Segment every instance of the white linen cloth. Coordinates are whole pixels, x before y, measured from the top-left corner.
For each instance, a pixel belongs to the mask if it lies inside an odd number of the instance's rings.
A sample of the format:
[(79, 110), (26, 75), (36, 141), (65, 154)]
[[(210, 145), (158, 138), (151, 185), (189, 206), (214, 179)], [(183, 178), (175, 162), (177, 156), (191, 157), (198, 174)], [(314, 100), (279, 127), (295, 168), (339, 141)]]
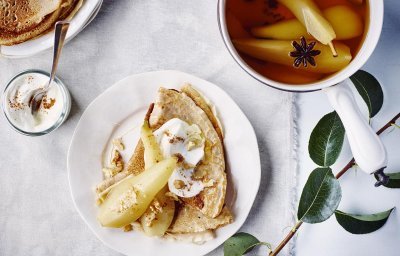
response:
[[(100, 243), (83, 222), (74, 208), (69, 191), (66, 160), (68, 148), (77, 121), (90, 102), (108, 87), (128, 75), (153, 70), (174, 69), (193, 74), (221, 86), (241, 107), (255, 128), (260, 150), (262, 166), (262, 180), (260, 189), (251, 213), (241, 230), (252, 233), (261, 240), (269, 242), (276, 246), (293, 224), (293, 213), (296, 170), (294, 155), (293, 94), (272, 89), (258, 82), (245, 73), (233, 60), (225, 48), (219, 33), (216, 14), (217, 4), (215, 0), (192, 1), (126, 0), (112, 1), (105, 1), (96, 19), (64, 48), (57, 74), (70, 90), (73, 99), (70, 117), (59, 129), (46, 136), (34, 138), (21, 135), (13, 131), (2, 114), (0, 118), (0, 196), (0, 255), (119, 255)], [(3, 89), (8, 80), (18, 72), (32, 67), (50, 71), (52, 51), (49, 50), (36, 56), (22, 59), (0, 59), (0, 81)], [(223, 255), (221, 246), (209, 255)], [(288, 255), (287, 247), (281, 255)]]

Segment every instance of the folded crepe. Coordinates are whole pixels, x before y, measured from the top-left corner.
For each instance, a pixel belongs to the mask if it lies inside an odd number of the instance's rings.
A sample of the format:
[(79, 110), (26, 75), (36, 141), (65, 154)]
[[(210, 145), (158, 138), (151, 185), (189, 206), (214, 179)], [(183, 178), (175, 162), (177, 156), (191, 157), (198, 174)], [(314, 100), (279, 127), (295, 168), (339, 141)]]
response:
[(82, 0), (0, 0), (0, 45), (12, 45), (24, 42), (28, 40), (46, 33), (51, 30), (56, 21), (70, 19), (75, 14), (82, 4)]
[[(223, 136), (221, 127), (211, 108), (199, 93), (189, 85), (186, 85), (179, 91), (171, 89), (160, 88), (158, 94), (150, 119), (151, 129), (156, 130), (171, 118), (178, 118), (190, 124), (197, 124), (200, 128), (206, 139), (205, 153), (204, 158), (195, 168), (195, 175), (203, 180), (214, 180), (213, 185), (205, 188), (200, 194), (192, 198), (184, 198), (180, 201), (175, 213), (175, 218), (168, 231), (170, 233), (175, 233), (179, 234), (200, 232), (208, 230), (213, 230), (221, 226), (231, 223), (233, 219), (232, 215), (229, 210), (224, 204), (226, 191), (227, 181), (225, 170), (225, 164), (222, 140)], [(129, 161), (123, 175), (132, 174), (137, 175), (144, 170), (144, 147), (140, 140), (133, 155)]]

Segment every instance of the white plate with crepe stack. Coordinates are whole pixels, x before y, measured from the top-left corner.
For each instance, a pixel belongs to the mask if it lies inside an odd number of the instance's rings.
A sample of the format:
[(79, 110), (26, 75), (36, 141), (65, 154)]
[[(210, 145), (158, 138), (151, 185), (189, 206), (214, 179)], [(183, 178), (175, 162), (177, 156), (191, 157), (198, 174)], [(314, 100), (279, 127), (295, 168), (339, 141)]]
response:
[[(71, 192), (75, 206), (82, 218), (98, 238), (109, 247), (126, 255), (137, 255), (146, 256), (161, 255), (166, 256), (185, 255), (196, 256), (205, 255), (219, 246), (227, 239), (238, 231), (245, 221), (251, 209), (259, 188), (261, 176), (261, 170), (259, 152), (256, 136), (253, 127), (245, 115), (231, 98), (218, 86), (194, 76), (177, 71), (157, 71), (130, 76), (116, 83), (95, 99), (84, 112), (75, 130), (68, 153), (68, 173)], [(99, 208), (95, 203), (96, 197), (95, 188), (103, 178), (102, 171), (102, 163), (112, 141), (117, 137), (122, 136), (124, 148), (121, 152), (123, 159), (129, 159), (140, 137), (140, 127), (150, 103), (154, 102), (161, 86), (179, 92), (185, 83), (189, 83), (201, 93), (215, 108), (215, 112), (222, 126), (227, 182), (225, 206), (229, 208), (233, 216), (233, 222), (215, 230), (214, 238), (202, 244), (171, 240), (146, 236), (139, 231), (124, 232), (120, 229), (104, 228), (98, 221)], [(185, 222), (189, 228), (196, 224)], [(160, 104), (157, 100), (155, 105)]]
[[(39, 36), (21, 43), (8, 46), (4, 45), (0, 45), (0, 56), (10, 58), (17, 58), (28, 57), (53, 47), (54, 39), (54, 31), (52, 31)], [(102, 4), (102, 0), (82, 0), (82, 4), (74, 16), (72, 17), (70, 27), (67, 36), (67, 41), (72, 39), (74, 37), (88, 25), (92, 21), (99, 11)]]

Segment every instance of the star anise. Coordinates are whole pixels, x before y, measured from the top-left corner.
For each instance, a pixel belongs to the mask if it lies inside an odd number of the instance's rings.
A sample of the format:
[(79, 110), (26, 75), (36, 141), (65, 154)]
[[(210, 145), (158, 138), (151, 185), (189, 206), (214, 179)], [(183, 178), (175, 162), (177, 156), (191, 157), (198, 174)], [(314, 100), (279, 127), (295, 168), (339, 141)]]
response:
[(308, 44), (307, 43), (305, 38), (301, 36), (300, 43), (293, 41), (292, 44), (295, 49), (295, 51), (290, 52), (290, 56), (294, 58), (294, 63), (292, 64), (296, 67), (299, 67), (302, 63), (304, 67), (307, 67), (308, 63), (313, 66), (316, 66), (316, 63), (314, 57), (320, 54), (322, 52), (319, 50), (313, 50), (313, 49), (316, 44), (316, 42), (314, 41)]

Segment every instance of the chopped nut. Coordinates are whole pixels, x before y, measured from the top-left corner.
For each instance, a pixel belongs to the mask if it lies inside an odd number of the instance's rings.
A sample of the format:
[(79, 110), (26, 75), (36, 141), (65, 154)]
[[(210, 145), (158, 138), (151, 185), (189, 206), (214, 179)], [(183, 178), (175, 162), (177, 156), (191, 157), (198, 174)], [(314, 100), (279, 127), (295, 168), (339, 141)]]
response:
[(190, 126), (187, 132), (188, 140), (187, 138), (186, 146), (187, 150), (191, 151), (192, 149), (203, 146), (205, 141), (205, 140), (202, 135), (200, 128), (195, 124), (194, 124)]
[(122, 171), (124, 167), (124, 163), (121, 155), (119, 151), (118, 150), (114, 150), (113, 154), (113, 158), (111, 160), (111, 166), (116, 168), (120, 171)]
[(187, 170), (188, 169), (190, 169), (196, 167), (190, 164), (185, 161), (184, 161), (181, 163), (183, 168)]
[(187, 150), (190, 151), (194, 148), (196, 147), (196, 143), (193, 141), (189, 141), (187, 144)]
[(133, 206), (137, 204), (137, 195), (138, 191), (134, 188), (136, 187), (132, 187), (122, 194), (118, 200), (118, 202), (116, 206), (113, 210), (119, 213), (122, 213), (129, 209)]
[(124, 226), (123, 231), (125, 232), (129, 232), (133, 230), (133, 228), (131, 224), (127, 224), (129, 225)]
[(160, 203), (157, 199), (154, 199), (152, 203), (153, 208), (155, 208), (152, 210), (157, 212), (155, 213), (160, 213), (164, 210), (163, 209)]
[(148, 210), (146, 211), (144, 215), (145, 217), (145, 225), (149, 227), (151, 227), (153, 221), (157, 219), (157, 214), (161, 213), (163, 212), (163, 208), (159, 201), (156, 199), (154, 199), (149, 207), (150, 211)]
[(203, 168), (199, 169), (201, 168), (197, 168), (197, 170), (196, 168), (193, 174), (193, 178), (196, 180), (200, 180), (206, 176), (206, 170)]
[(149, 211), (144, 214), (145, 218), (144, 220), (145, 224), (147, 227), (151, 227), (152, 223), (156, 218), (156, 213), (152, 211)]
[(131, 224), (134, 231), (144, 232), (141, 224), (139, 221), (136, 221), (132, 223)]
[(125, 146), (123, 142), (121, 137), (119, 138), (117, 138), (113, 139), (112, 143), (118, 150), (123, 151), (125, 148)]
[(184, 161), (184, 158), (181, 154), (177, 153), (173, 155), (178, 158), (178, 164), (181, 163), (185, 162)]
[(110, 178), (114, 176), (118, 173), (121, 172), (116, 168), (103, 168), (102, 171), (105, 177), (106, 178)]
[(103, 168), (102, 170), (104, 174), (105, 178), (110, 178), (114, 176), (123, 170), (124, 166), (124, 162), (121, 155), (118, 150), (114, 150), (113, 152), (113, 156), (110, 163), (110, 166)]
[(174, 183), (174, 187), (177, 189), (182, 189), (185, 185), (185, 183), (181, 180), (175, 180)]
[(203, 182), (204, 187), (210, 187), (214, 186), (215, 180), (211, 179), (206, 182)]

